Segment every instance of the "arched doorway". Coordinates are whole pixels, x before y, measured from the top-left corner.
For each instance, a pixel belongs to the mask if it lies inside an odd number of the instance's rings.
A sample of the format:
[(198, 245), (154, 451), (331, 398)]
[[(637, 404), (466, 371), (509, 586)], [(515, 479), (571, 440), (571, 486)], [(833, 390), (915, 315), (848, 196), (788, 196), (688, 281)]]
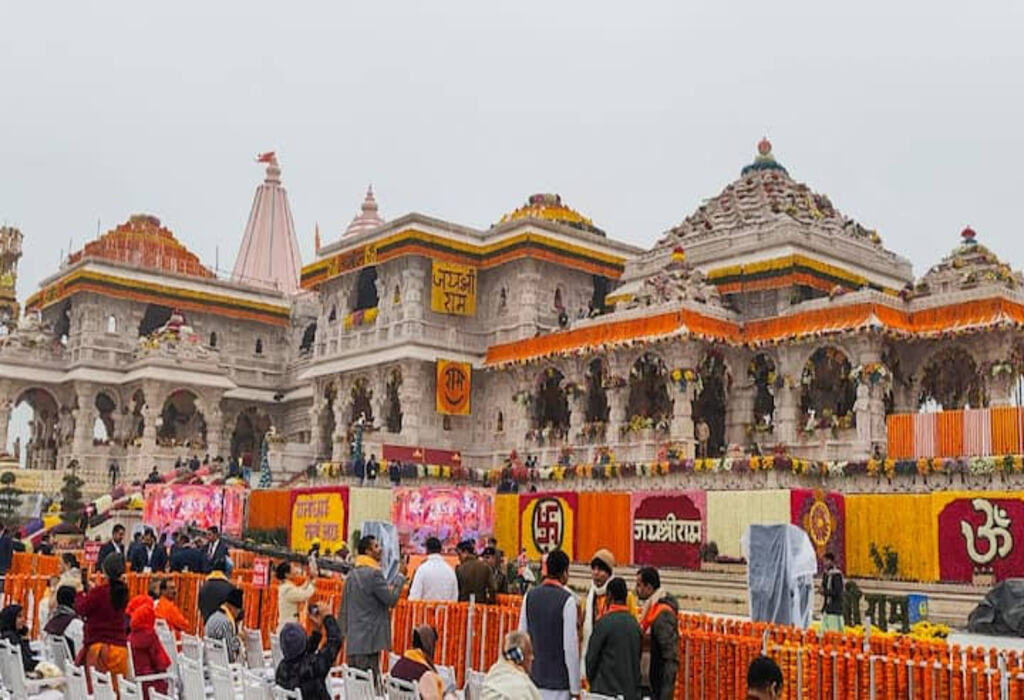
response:
[(403, 416), (400, 398), (400, 388), (402, 384), (402, 374), (400, 369), (396, 368), (389, 372), (387, 379), (385, 390), (386, 394), (385, 397), (384, 420), (387, 431), (391, 433), (400, 433), (402, 428), (402, 420)]
[(832, 346), (826, 346), (818, 349), (811, 355), (804, 367), (801, 378), (802, 389), (800, 405), (804, 418), (804, 427), (808, 426), (813, 414), (813, 425), (820, 428), (831, 427), (852, 427), (852, 411), (856, 398), (856, 385), (850, 376), (852, 369), (850, 361), (842, 350)]
[(918, 400), (919, 408), (939, 410), (955, 410), (967, 407), (978, 408), (987, 405), (986, 390), (982, 376), (974, 359), (967, 351), (960, 347), (947, 347), (938, 351), (931, 359), (925, 367), (922, 374), (921, 390)]
[(102, 444), (109, 444), (114, 440), (116, 428), (115, 426), (116, 404), (112, 397), (105, 392), (100, 392), (95, 397), (94, 406), (96, 415), (93, 426), (93, 441)]
[(606, 388), (605, 389), (606, 371), (602, 359), (594, 359), (589, 363), (585, 377), (586, 390), (585, 405), (585, 420), (586, 424), (607, 423), (609, 416), (609, 406)]
[(353, 312), (378, 307), (377, 270), (375, 266), (370, 266), (360, 270), (357, 279), (355, 293), (355, 302), (353, 306)]
[(627, 408), (627, 417), (631, 425), (642, 425), (642, 427), (654, 427), (667, 424), (672, 414), (673, 405), (668, 392), (668, 373), (662, 358), (650, 353), (645, 353), (638, 358), (631, 368), (628, 383), (629, 390)]
[(570, 421), (570, 415), (567, 396), (563, 384), (564, 376), (557, 368), (546, 368), (537, 379), (534, 397), (533, 428), (538, 431), (549, 431), (552, 437), (562, 438), (567, 435)]
[(206, 427), (204, 418), (196, 405), (197, 396), (188, 390), (180, 389), (175, 391), (165, 400), (157, 425), (157, 441), (161, 446), (184, 447), (194, 450), (206, 450)]
[(241, 464), (250, 467), (258, 463), (258, 456), (261, 448), (263, 437), (269, 429), (271, 424), (269, 416), (257, 407), (253, 406), (245, 409), (238, 416), (231, 439), (231, 457), (240, 460)]
[(350, 425), (355, 423), (362, 415), (365, 427), (374, 425), (374, 417), (372, 407), (372, 391), (369, 387), (369, 383), (366, 378), (360, 377), (355, 380), (351, 393), (351, 402)]
[(700, 426), (702, 421), (707, 427), (706, 457), (716, 457), (721, 455), (725, 447), (725, 430), (727, 370), (722, 353), (716, 349), (708, 351), (698, 368), (700, 390), (693, 400), (693, 416), (696, 438), (700, 441), (703, 430)]
[(774, 424), (774, 417), (775, 403), (774, 394), (778, 377), (774, 360), (768, 355), (762, 353), (757, 355), (752, 359), (748, 368), (748, 377), (754, 386), (754, 397), (752, 421), (753, 428), (757, 432), (769, 432)]
[(10, 446), (8, 450), (13, 455), (17, 454), (21, 467), (35, 469), (54, 469), (56, 465), (57, 439), (59, 408), (57, 400), (48, 390), (34, 387), (22, 392), (15, 402), (10, 423), (16, 427), (9, 434)]

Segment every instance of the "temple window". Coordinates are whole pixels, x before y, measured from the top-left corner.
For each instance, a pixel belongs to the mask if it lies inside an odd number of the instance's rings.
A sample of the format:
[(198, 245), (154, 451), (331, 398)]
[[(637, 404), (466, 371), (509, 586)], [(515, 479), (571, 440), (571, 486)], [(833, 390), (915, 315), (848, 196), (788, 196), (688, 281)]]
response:
[(377, 272), (375, 265), (360, 270), (358, 274), (356, 286), (356, 297), (353, 310), (358, 311), (378, 307)]
[(449, 415), (444, 415), (442, 419), (442, 430), (447, 431), (451, 431), (452, 427), (451, 416)]
[(609, 279), (599, 275), (593, 275), (593, 293), (592, 298), (589, 304), (589, 316), (598, 315), (604, 313), (606, 309), (605, 299), (610, 290)]
[(607, 422), (609, 415), (609, 406), (606, 389), (604, 385), (606, 373), (602, 359), (594, 359), (589, 364), (585, 378), (586, 388), (585, 411), (585, 423), (590, 424), (602, 424)]
[(104, 444), (111, 442), (114, 438), (115, 431), (114, 418), (116, 405), (112, 398), (105, 392), (100, 392), (95, 399), (94, 404), (97, 414), (93, 428), (93, 439)]
[(967, 351), (960, 347), (947, 347), (938, 351), (924, 368), (918, 404), (920, 408), (938, 410), (953, 410), (965, 408), (977, 408), (988, 405), (984, 380), (975, 360)]
[(392, 301), (393, 305), (399, 305), (401, 302), (401, 291), (399, 285), (396, 284), (394, 288)]
[(659, 427), (664, 429), (672, 412), (672, 402), (669, 396), (667, 383), (668, 375), (664, 363), (660, 357), (646, 352), (634, 363), (629, 372), (627, 414), (631, 426), (647, 428)]
[(115, 315), (109, 315), (107, 319), (107, 333), (111, 334), (115, 334), (117, 331), (117, 323)]
[(497, 414), (496, 423), (496, 432), (504, 432), (504, 421), (503, 412), (499, 410)]
[(533, 427), (538, 430), (551, 431), (556, 437), (563, 437), (567, 434), (570, 418), (567, 395), (563, 383), (564, 378), (561, 372), (554, 368), (548, 368), (541, 373), (537, 380), (536, 392), (534, 398)]
[(328, 322), (332, 323), (337, 320), (337, 306), (332, 304), (328, 316)]
[(210, 333), (209, 346), (211, 348), (217, 348), (217, 333), (214, 331)]
[(498, 314), (501, 315), (505, 314), (507, 311), (507, 288), (502, 287), (499, 293), (498, 310)]
[(299, 347), (300, 354), (307, 354), (311, 353), (315, 342), (317, 327), (316, 321), (308, 325), (305, 329)]
[(171, 316), (172, 310), (168, 307), (155, 304), (148, 304), (139, 326), (138, 337), (147, 337), (167, 323)]
[(562, 290), (560, 287), (556, 287), (554, 294), (554, 299), (553, 304), (555, 311), (563, 311), (565, 307), (564, 307)]
[(261, 338), (257, 338), (255, 345), (255, 354), (260, 356), (263, 352), (263, 342)]
[(852, 426), (853, 420), (852, 411), (856, 398), (856, 384), (850, 376), (852, 369), (850, 361), (842, 351), (832, 346), (828, 346), (817, 349), (811, 356), (804, 367), (801, 378), (802, 389), (800, 407), (803, 414), (805, 428), (826, 427), (847, 428)]

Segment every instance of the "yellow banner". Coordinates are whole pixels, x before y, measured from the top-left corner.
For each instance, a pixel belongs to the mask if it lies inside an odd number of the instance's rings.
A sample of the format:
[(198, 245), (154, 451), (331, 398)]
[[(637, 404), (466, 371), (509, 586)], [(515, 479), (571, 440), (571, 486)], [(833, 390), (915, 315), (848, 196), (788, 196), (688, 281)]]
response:
[(477, 283), (477, 271), (475, 267), (435, 260), (432, 264), (431, 295), (431, 307), (433, 311), (445, 314), (468, 316), (475, 316)]
[(575, 519), (576, 499), (575, 495), (557, 494), (547, 494), (531, 498), (521, 496), (520, 533), (521, 547), (526, 550), (527, 557), (533, 561), (540, 559), (544, 554), (558, 548), (566, 553), (572, 562), (575, 554)]
[(444, 360), (438, 360), (436, 367), (436, 413), (451, 415), (470, 415), (471, 375), (471, 364)]
[(314, 541), (319, 542), (321, 554), (328, 550), (336, 551), (346, 544), (346, 510), (347, 490), (315, 490), (296, 493), (292, 504), (291, 517), (290, 544), (292, 551), (307, 552)]

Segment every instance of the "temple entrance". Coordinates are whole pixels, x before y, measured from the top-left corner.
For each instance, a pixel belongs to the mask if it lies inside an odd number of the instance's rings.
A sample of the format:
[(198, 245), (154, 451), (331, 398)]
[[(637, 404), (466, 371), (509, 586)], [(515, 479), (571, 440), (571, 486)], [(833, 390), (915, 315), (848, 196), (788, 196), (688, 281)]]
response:
[(924, 368), (922, 376), (921, 392), (918, 399), (919, 408), (927, 410), (955, 410), (965, 408), (979, 408), (988, 404), (984, 382), (973, 357), (961, 347), (947, 347), (938, 351)]
[(336, 427), (334, 408), (337, 394), (335, 385), (331, 383), (324, 388), (324, 406), (318, 417), (320, 439), (319, 444), (315, 446), (316, 457), (330, 459), (332, 455), (333, 439)]
[(402, 375), (401, 370), (396, 368), (389, 373), (386, 384), (385, 393), (384, 420), (387, 431), (391, 433), (400, 433), (402, 428), (402, 410), (399, 391), (402, 384)]
[(164, 403), (157, 425), (157, 441), (159, 445), (170, 447), (184, 447), (197, 451), (206, 449), (206, 428), (205, 421), (196, 404), (196, 395), (186, 390), (177, 390), (170, 395)]
[(366, 378), (361, 377), (356, 379), (351, 392), (352, 404), (350, 418), (350, 425), (355, 423), (360, 417), (364, 417), (364, 425), (367, 427), (372, 426), (374, 422), (374, 417), (372, 407), (372, 391)]
[(634, 364), (630, 370), (628, 385), (629, 390), (627, 408), (627, 416), (630, 426), (641, 428), (666, 427), (671, 416), (673, 405), (668, 393), (668, 374), (663, 360), (655, 355), (645, 352)]
[(93, 425), (93, 440), (95, 444), (109, 444), (113, 442), (115, 437), (115, 419), (116, 403), (106, 392), (100, 392), (95, 399), (94, 406), (97, 414)]
[(241, 412), (238, 416), (231, 440), (231, 457), (239, 460), (242, 465), (250, 467), (257, 463), (257, 459), (262, 443), (263, 437), (269, 429), (271, 424), (269, 416), (257, 407), (252, 406)]
[(546, 368), (537, 379), (534, 397), (533, 428), (539, 431), (547, 431), (550, 437), (564, 438), (568, 433), (570, 418), (567, 395), (563, 385), (564, 377), (560, 371), (554, 368)]
[[(718, 350), (711, 350), (706, 354), (697, 371), (700, 379), (699, 390), (693, 402), (694, 433), (698, 441), (698, 449), (705, 440), (704, 457), (718, 457), (725, 451), (725, 428), (727, 371), (723, 356)], [(706, 424), (706, 430), (700, 426)]]
[(56, 469), (58, 417), (59, 410), (57, 401), (49, 391), (39, 388), (31, 388), (24, 391), (15, 402), (10, 424), (15, 428), (9, 431), (9, 445), (7, 451), (18, 459), (21, 467), (32, 469)]
[(364, 268), (359, 272), (356, 285), (355, 303), (353, 306), (353, 312), (378, 307), (377, 272), (375, 265)]
[(755, 432), (769, 432), (773, 428), (775, 404), (774, 394), (778, 377), (774, 361), (767, 355), (762, 353), (757, 355), (752, 359), (748, 368), (748, 377), (754, 386), (754, 398), (752, 422), (752, 427)]
[(850, 361), (842, 351), (832, 346), (828, 346), (817, 349), (811, 356), (804, 367), (801, 378), (802, 389), (800, 407), (804, 417), (804, 429), (829, 428), (835, 429), (852, 427), (853, 421), (852, 411), (856, 398), (856, 385), (850, 376), (852, 369)]
[(602, 359), (594, 359), (589, 363), (585, 378), (586, 384), (585, 413), (585, 423), (589, 424), (602, 423), (607, 423), (609, 416), (609, 406), (606, 389), (604, 385), (606, 373)]

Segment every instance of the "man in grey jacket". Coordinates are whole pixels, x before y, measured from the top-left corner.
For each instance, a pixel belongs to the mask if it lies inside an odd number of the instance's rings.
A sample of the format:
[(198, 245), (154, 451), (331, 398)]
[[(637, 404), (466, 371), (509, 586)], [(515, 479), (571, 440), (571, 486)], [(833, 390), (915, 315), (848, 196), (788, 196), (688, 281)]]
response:
[(404, 560), (396, 580), (389, 586), (380, 568), (382, 549), (375, 537), (367, 535), (359, 540), (355, 567), (346, 577), (342, 604), (347, 640), (346, 650), (347, 664), (354, 668), (371, 671), (379, 684), (380, 678), (380, 653), (391, 648), (389, 611), (399, 600), (405, 581), (406, 568)]

